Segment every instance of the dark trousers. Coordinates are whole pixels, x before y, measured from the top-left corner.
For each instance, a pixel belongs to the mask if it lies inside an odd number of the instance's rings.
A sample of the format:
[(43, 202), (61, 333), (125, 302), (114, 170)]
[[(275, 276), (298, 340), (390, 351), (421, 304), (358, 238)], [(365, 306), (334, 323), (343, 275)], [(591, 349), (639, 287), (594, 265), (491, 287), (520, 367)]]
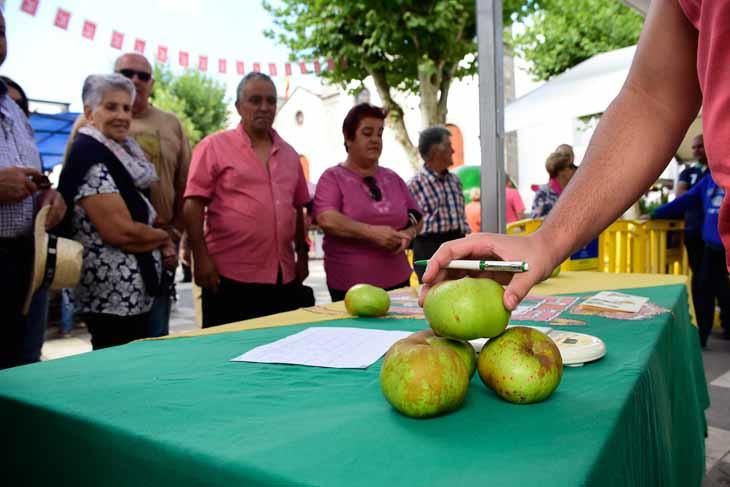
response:
[[(418, 260), (429, 260), (442, 244), (446, 242), (464, 237), (465, 235), (460, 232), (448, 232), (439, 234), (425, 234), (417, 236), (413, 243), (414, 262)], [(426, 268), (425, 266), (414, 266), (414, 270), (418, 278), (419, 282), (422, 282), (422, 276)]]
[[(340, 301), (344, 300), (347, 290), (339, 290), (327, 287), (329, 292), (332, 302)], [(410, 284), (410, 279), (391, 287), (385, 288), (386, 292), (387, 291), (398, 289), (409, 286)]]
[(0, 266), (2, 276), (0, 283), (0, 370), (36, 361), (27, 359), (24, 355), (25, 344), (29, 330), (26, 325), (27, 319), (21, 313), (24, 300), (29, 287), (32, 267), (33, 249), (32, 238), (20, 238), (11, 239), (0, 238)]
[(716, 299), (721, 309), (721, 319), (725, 334), (730, 334), (730, 286), (730, 279), (727, 272), (724, 248), (705, 245), (703, 252), (703, 257), (700, 269), (700, 279), (698, 293), (693, 295), (701, 345), (705, 345), (712, 329), (714, 318), (715, 305)]
[(126, 316), (121, 316), (108, 314), (92, 313), (87, 313), (81, 316), (91, 335), (91, 340), (92, 348), (96, 350), (125, 344), (136, 340), (146, 338), (149, 324), (149, 313)]
[(684, 242), (688, 257), (688, 262), (692, 273), (691, 280), (691, 288), (695, 310), (695, 316), (698, 312), (696, 302), (694, 297), (698, 295), (701, 291), (700, 284), (701, 279), (700, 270), (702, 265), (703, 253), (705, 245), (700, 232), (685, 232), (684, 237)]
[(244, 320), (283, 312), (314, 305), (314, 298), (312, 289), (294, 281), (286, 284), (273, 284), (243, 283), (220, 276), (220, 284), (216, 290), (202, 288), (202, 300), (203, 328), (211, 327)]

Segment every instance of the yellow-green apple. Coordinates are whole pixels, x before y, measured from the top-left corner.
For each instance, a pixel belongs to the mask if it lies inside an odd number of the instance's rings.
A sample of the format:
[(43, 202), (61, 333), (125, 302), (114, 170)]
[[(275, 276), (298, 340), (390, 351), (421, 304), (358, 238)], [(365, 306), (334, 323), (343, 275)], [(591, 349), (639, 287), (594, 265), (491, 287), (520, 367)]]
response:
[(449, 347), (458, 353), (466, 365), (469, 372), (469, 377), (472, 378), (476, 370), (477, 357), (474, 348), (470, 343), (459, 340), (438, 336), (430, 329), (426, 330), (423, 330), (413, 334), (412, 337), (422, 337), (426, 339), (426, 341), (434, 346), (444, 346)]
[(364, 316), (369, 317), (386, 315), (390, 306), (390, 298), (386, 291), (381, 288), (367, 284), (355, 284), (347, 292), (344, 299), (346, 308), (349, 313), (356, 316)]
[(561, 380), (563, 369), (563, 363), (558, 347), (547, 335), (533, 328), (527, 327), (512, 327), (497, 337), (490, 339), (482, 349), (478, 358), (478, 371), (483, 383), (506, 401), (522, 404), (538, 402), (548, 398), (558, 386)]
[(463, 404), (468, 390), (470, 379), (469, 370), (463, 358), (454, 348), (439, 341), (431, 343), (424, 335), (414, 334), (393, 344), (385, 356), (381, 369), (380, 382), (382, 391), (387, 401), (397, 410), (403, 414), (414, 418), (426, 418), (453, 411)]
[(501, 285), (491, 279), (464, 277), (465, 278), (440, 283), (429, 290), (424, 302), (424, 313), (427, 321), (437, 335), (462, 340), (470, 340), (478, 338), (490, 338), (498, 335), (503, 332), (507, 325), (510, 317), (510, 312), (504, 307), (503, 300), (504, 291)]

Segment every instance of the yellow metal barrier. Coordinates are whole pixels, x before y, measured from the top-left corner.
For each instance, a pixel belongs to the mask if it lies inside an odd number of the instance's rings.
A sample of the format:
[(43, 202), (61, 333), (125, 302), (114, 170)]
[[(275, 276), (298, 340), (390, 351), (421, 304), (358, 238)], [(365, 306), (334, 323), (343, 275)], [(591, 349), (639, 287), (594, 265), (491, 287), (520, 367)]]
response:
[(646, 257), (644, 249), (645, 245), (644, 231), (641, 225), (631, 220), (618, 220), (609, 226), (599, 237), (599, 270), (603, 272), (620, 273), (644, 273)]
[(674, 274), (688, 274), (688, 259), (683, 241), (684, 222), (677, 220), (649, 220), (642, 224), (647, 242), (646, 249), (646, 263), (644, 272), (651, 273)]
[[(678, 220), (651, 220), (647, 221), (627, 220), (618, 220), (609, 226), (599, 237), (597, 244), (597, 259), (593, 242), (577, 253), (561, 265), (561, 270), (598, 270), (603, 272), (628, 273), (688, 274), (688, 261), (682, 238), (683, 222)], [(516, 235), (529, 235), (540, 227), (542, 220), (525, 219), (507, 225), (507, 234)]]
[[(417, 274), (412, 270), (409, 280), (410, 287), (417, 289), (419, 286), (419, 282)], [(413, 260), (414, 255), (412, 249), (407, 249), (405, 252), (411, 269), (415, 268), (414, 267)]]
[(524, 219), (517, 221), (513, 222), (507, 225), (506, 230), (506, 234), (517, 235), (527, 235), (533, 233), (540, 227), (542, 223), (542, 219)]

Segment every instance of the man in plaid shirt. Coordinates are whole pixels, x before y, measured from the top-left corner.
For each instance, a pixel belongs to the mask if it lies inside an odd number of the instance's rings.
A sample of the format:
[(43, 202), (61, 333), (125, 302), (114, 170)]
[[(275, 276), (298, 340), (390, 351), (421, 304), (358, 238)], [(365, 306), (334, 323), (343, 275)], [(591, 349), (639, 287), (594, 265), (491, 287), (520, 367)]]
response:
[[(66, 210), (65, 203), (57, 192), (45, 186), (51, 186), (41, 173), (41, 161), (29, 123), (24, 113), (8, 94), (8, 87), (0, 80), (0, 267), (2, 274), (0, 281), (0, 302), (2, 333), (0, 340), (0, 369), (37, 361), (39, 357), (46, 323), (30, 323), (22, 313), (22, 305), (30, 283), (34, 250), (32, 232), (35, 209), (47, 204), (52, 205), (46, 225), (51, 228), (60, 221)], [(0, 12), (0, 66), (4, 61), (7, 53), (4, 16)]]
[[(421, 232), (413, 242), (414, 261), (429, 259), (442, 243), (463, 237), (470, 231), (465, 216), (465, 204), (461, 183), (458, 177), (447, 170), (453, 163), (452, 156), (454, 152), (451, 143), (451, 135), (448, 129), (442, 126), (434, 126), (425, 130), (420, 134), (418, 148), (425, 164), (415, 177), (409, 182), (408, 187), (423, 212), (424, 224)], [(420, 282), (425, 267), (416, 266), (415, 270)]]

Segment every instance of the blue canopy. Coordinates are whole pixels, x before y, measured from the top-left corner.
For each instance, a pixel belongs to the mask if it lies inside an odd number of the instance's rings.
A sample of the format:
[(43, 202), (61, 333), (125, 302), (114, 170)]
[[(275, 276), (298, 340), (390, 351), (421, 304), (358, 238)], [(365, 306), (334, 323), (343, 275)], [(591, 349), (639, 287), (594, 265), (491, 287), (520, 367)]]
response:
[(70, 133), (75, 121), (80, 114), (71, 112), (52, 114), (34, 113), (30, 114), (30, 123), (35, 133), (35, 140), (41, 156), (44, 171), (51, 171), (54, 166), (63, 162), (63, 158), (66, 146)]

